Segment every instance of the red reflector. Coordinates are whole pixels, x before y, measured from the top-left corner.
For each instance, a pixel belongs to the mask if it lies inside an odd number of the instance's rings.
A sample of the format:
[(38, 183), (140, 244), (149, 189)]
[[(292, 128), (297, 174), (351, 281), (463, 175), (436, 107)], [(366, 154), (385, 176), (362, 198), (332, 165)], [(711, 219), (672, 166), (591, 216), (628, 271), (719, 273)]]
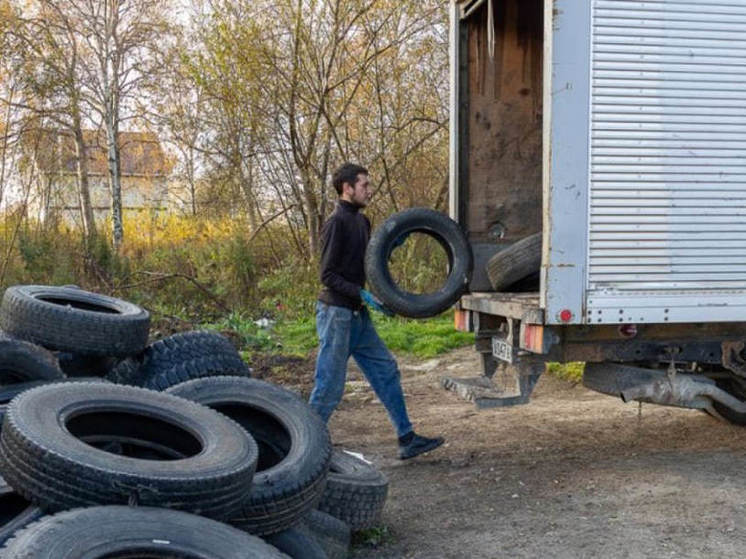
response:
[(637, 335), (637, 326), (634, 324), (625, 324), (620, 326), (618, 330), (621, 336), (631, 338)]
[(565, 309), (560, 312), (559, 317), (562, 322), (568, 322), (573, 319), (573, 314), (569, 309)]

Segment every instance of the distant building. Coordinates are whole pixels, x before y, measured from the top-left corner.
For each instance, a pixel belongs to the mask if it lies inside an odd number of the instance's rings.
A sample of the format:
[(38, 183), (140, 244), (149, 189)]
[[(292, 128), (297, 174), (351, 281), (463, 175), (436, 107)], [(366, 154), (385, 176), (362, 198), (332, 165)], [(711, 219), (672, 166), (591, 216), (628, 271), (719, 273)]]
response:
[[(29, 214), (45, 221), (51, 218), (71, 223), (81, 223), (77, 181), (77, 162), (74, 138), (71, 133), (57, 130), (45, 130), (34, 139), (32, 147), (27, 141), (27, 148), (33, 155), (32, 159), (37, 171), (37, 189), (29, 204)], [(168, 177), (172, 166), (155, 134), (148, 132), (119, 132), (119, 139), (123, 211), (166, 211), (168, 204)], [(100, 132), (85, 130), (84, 135), (86, 146), (91, 203), (97, 221), (106, 218), (111, 210), (111, 198), (108, 165), (108, 154), (104, 135)]]

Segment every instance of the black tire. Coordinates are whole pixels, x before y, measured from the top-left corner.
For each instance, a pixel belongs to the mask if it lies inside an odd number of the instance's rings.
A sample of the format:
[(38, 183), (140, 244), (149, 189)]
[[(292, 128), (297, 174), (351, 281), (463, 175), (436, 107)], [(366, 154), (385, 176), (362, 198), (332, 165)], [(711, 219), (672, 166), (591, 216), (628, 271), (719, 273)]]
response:
[(101, 559), (113, 557), (208, 557), (212, 559), (287, 559), (287, 556), (258, 538), (244, 533), (222, 523), (195, 515), (173, 510), (143, 507), (107, 506), (72, 510), (41, 519), (15, 535), (8, 543), (2, 554), (4, 559)]
[(37, 520), (42, 517), (44, 513), (41, 510), (11, 488), (4, 479), (0, 478), (0, 545), (6, 542), (16, 531)]
[(13, 398), (26, 391), (38, 387), (61, 383), (65, 384), (70, 383), (104, 383), (109, 384), (109, 380), (98, 377), (66, 377), (57, 379), (45, 380), (37, 380), (18, 383), (10, 385), (0, 386), (0, 405), (6, 405), (10, 403)]
[(64, 374), (60, 367), (56, 358), (50, 351), (32, 343), (0, 335), (0, 386), (5, 386), (23, 382), (39, 380), (54, 380), (64, 378)]
[(312, 537), (300, 530), (295, 528), (290, 528), (278, 533), (264, 536), (265, 541), (287, 555), (292, 559), (329, 559), (327, 554), (317, 541)]
[(541, 266), (542, 246), (542, 233), (536, 233), (518, 241), (497, 253), (488, 260), (487, 267), (487, 274), (493, 288), (497, 291), (504, 291), (525, 278), (538, 272)]
[(31, 381), (4, 386), (0, 386), (0, 425), (1, 425), (7, 410), (8, 405), (13, 398), (19, 394), (29, 389), (53, 383), (62, 382), (105, 382), (105, 379), (97, 378), (79, 377), (81, 378), (65, 378), (53, 380), (49, 380)]
[(276, 533), (291, 527), (318, 503), (324, 489), (331, 456), (331, 443), (326, 425), (307, 403), (288, 390), (259, 380), (239, 377), (212, 377), (194, 380), (170, 388), (167, 392), (207, 405), (229, 416), (243, 426), (256, 440), (259, 446), (259, 462), (251, 489), (246, 495), (241, 511), (229, 519), (230, 523), (251, 533), (261, 535)]
[(230, 341), (218, 333), (206, 331), (192, 331), (173, 335), (151, 344), (138, 356), (124, 360), (111, 371), (107, 378), (117, 383), (134, 385), (159, 390), (164, 390), (169, 387), (192, 379), (219, 375), (242, 376), (250, 376), (250, 370)]
[[(138, 388), (98, 383), (59, 383), (31, 389), (14, 398), (8, 407), (0, 437), (0, 474), (20, 493), (45, 510), (56, 511), (79, 506), (135, 503), (184, 510), (219, 519), (234, 515), (250, 486), (258, 457), (258, 446), (239, 425), (214, 411), (175, 396)], [(159, 460), (123, 456), (98, 448), (123, 439), (128, 445), (138, 440), (138, 447), (159, 455)]]
[(96, 382), (109, 383), (106, 379), (95, 377), (77, 377), (75, 378), (65, 378), (49, 380), (39, 380), (17, 383), (12, 385), (0, 386), (0, 405), (5, 405), (9, 404), (11, 400), (23, 392), (36, 387), (59, 383), (84, 382)]
[(335, 451), (332, 457), (326, 488), (318, 506), (319, 510), (325, 512), (349, 525), (352, 531), (364, 530), (380, 524), (382, 511), (385, 503), (388, 491), (388, 480), (385, 475), (370, 464), (345, 452)]
[[(742, 426), (746, 426), (746, 413), (740, 413), (718, 402), (713, 401), (713, 407), (716, 413), (723, 419), (732, 424)], [(742, 401), (746, 401), (746, 389), (737, 380), (725, 379), (719, 379), (715, 382), (717, 386)]]
[(127, 356), (141, 351), (147, 343), (150, 319), (147, 311), (131, 303), (118, 299), (77, 289), (48, 286), (23, 285), (10, 287), (5, 292), (0, 309), (0, 327), (12, 336), (32, 342), (53, 350), (89, 355), (108, 356)]
[(119, 361), (117, 358), (108, 356), (99, 356), (81, 355), (68, 352), (57, 352), (56, 356), (60, 367), (66, 376), (73, 377), (105, 377)]
[(297, 529), (311, 537), (323, 548), (329, 559), (344, 559), (348, 558), (351, 539), (351, 529), (346, 523), (324, 512), (314, 509), (298, 524)]
[[(473, 257), (471, 247), (466, 237), (457, 223), (444, 214), (427, 208), (412, 208), (394, 214), (375, 230), (369, 242), (365, 257), (365, 268), (367, 280), (373, 292), (396, 314), (413, 318), (424, 318), (437, 315), (451, 307), (468, 288), (473, 268)], [(400, 237), (412, 233), (424, 233), (434, 238), (447, 253), (449, 265), (449, 273), (443, 286), (434, 293), (416, 294), (401, 290), (390, 275), (389, 260), (395, 243)]]

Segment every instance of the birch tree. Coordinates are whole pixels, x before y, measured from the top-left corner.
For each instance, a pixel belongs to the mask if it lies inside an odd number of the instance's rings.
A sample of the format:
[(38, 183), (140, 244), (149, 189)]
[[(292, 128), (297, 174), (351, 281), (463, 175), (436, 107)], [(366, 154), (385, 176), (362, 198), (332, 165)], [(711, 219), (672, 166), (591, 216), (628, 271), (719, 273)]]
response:
[(105, 132), (109, 181), (111, 194), (112, 239), (115, 250), (119, 250), (124, 238), (122, 214), (122, 195), (119, 133), (123, 123), (138, 117), (136, 98), (143, 93), (143, 85), (148, 80), (156, 79), (159, 69), (153, 52), (167, 40), (169, 27), (165, 18), (166, 4), (160, 0), (64, 0), (70, 17), (75, 19), (84, 54), (81, 59), (83, 68), (83, 89), (86, 101), (98, 117)]
[(83, 132), (84, 115), (81, 88), (81, 69), (79, 37), (75, 30), (75, 22), (59, 7), (65, 5), (58, 0), (37, 0), (26, 5), (24, 12), (15, 13), (7, 31), (9, 53), (18, 79), (16, 95), (8, 99), (8, 104), (32, 112), (42, 120), (51, 123), (55, 128), (54, 134), (70, 134), (75, 148), (77, 192), (86, 249), (90, 249), (96, 236), (96, 227), (91, 202), (87, 163), (87, 148)]

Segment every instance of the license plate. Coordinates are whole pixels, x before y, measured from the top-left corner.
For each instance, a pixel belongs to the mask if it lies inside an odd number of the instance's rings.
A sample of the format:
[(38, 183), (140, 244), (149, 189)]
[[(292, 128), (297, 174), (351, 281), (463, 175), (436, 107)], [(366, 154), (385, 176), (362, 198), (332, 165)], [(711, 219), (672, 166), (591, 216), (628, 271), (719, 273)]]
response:
[(501, 360), (509, 363), (513, 363), (513, 349), (511, 345), (505, 341), (498, 337), (492, 337), (492, 350), (493, 356)]

